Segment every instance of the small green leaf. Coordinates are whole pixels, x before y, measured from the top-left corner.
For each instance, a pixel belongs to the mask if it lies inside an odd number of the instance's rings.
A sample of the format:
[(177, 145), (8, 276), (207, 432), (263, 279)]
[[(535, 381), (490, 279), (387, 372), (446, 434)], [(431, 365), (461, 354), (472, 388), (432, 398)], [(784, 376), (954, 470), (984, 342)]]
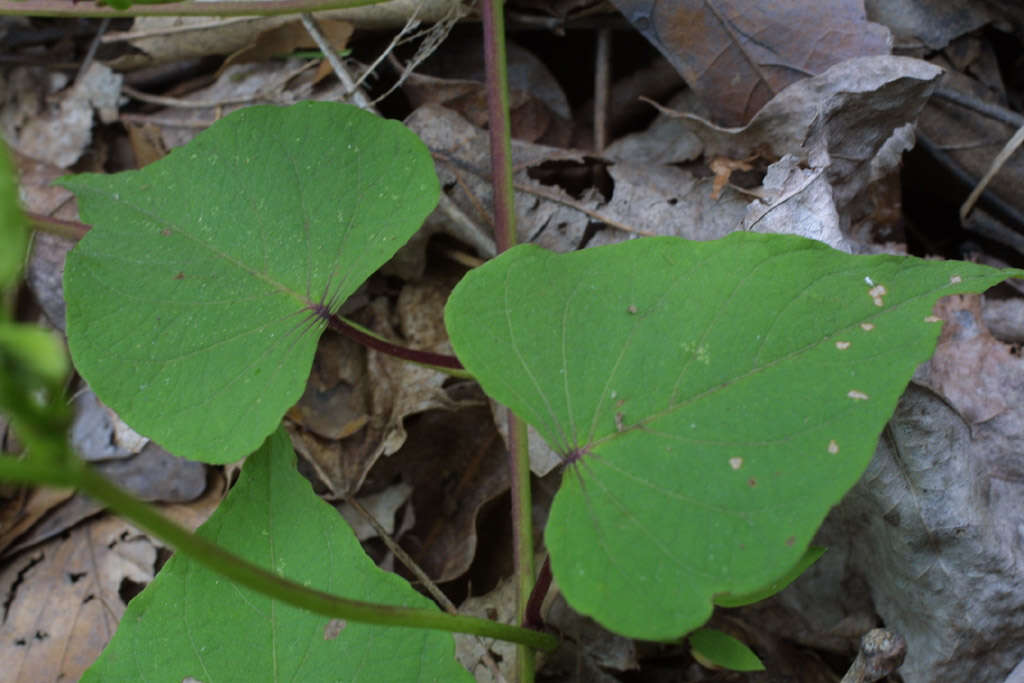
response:
[(69, 345), (76, 366), (101, 399), (128, 423), (179, 456), (218, 463), (233, 461), (257, 448), (302, 393), (323, 324), (307, 308), (320, 303), (336, 307), (413, 234), (437, 202), (439, 188), (429, 151), (407, 128), (344, 104), (308, 102), (286, 108), (254, 106), (230, 115), (164, 159), (132, 173), (67, 177), (61, 183), (76, 193), (82, 218), (94, 227), (68, 256), (65, 278)]
[(0, 357), (4, 362), (0, 364), (0, 371), (26, 371), (37, 376), (50, 384), (58, 384), (65, 379), (70, 368), (63, 344), (55, 333), (32, 325), (0, 322)]
[(827, 547), (810, 546), (797, 563), (782, 577), (761, 589), (741, 595), (723, 595), (715, 596), (714, 603), (719, 606), (729, 608), (738, 607), (762, 601), (780, 592), (800, 576), (827, 551)]
[[(82, 681), (182, 681), (189, 677), (203, 681), (471, 681), (471, 677), (455, 660), (453, 636), (443, 632), (339, 622), (283, 604), (235, 584), (180, 555), (175, 555), (146, 589), (131, 601), (114, 638)], [(338, 513), (314, 494), (308, 482), (297, 473), (288, 435), (280, 429), (247, 461), (237, 484), (198, 533), (245, 558), (311, 587), (367, 601), (428, 608), (433, 604), (410, 587), (402, 578), (375, 567)]]
[(723, 632), (708, 628), (701, 628), (689, 635), (689, 640), (692, 653), (697, 660), (704, 664), (736, 671), (763, 671), (765, 668), (759, 658), (742, 642)]
[(24, 258), (27, 241), (26, 224), (19, 205), (17, 183), (13, 165), (5, 147), (0, 142), (0, 246), (0, 291), (11, 286), (15, 281), (21, 269)]
[(534, 426), (573, 465), (564, 474), (545, 532), (553, 573), (570, 605), (611, 629), (631, 637), (655, 640), (676, 638), (702, 625), (710, 615), (715, 595), (746, 595), (778, 581), (798, 562), (830, 507), (856, 482), (874, 453), (877, 438), (916, 366), (930, 356), (941, 325), (930, 314), (940, 296), (981, 290), (1021, 271), (999, 271), (970, 263), (929, 261), (891, 256), (851, 256), (799, 237), (735, 232), (720, 241), (700, 243), (671, 238), (651, 238), (564, 254), (521, 245), (468, 274), (455, 289), (446, 308), (446, 326), (459, 359), (489, 394)]

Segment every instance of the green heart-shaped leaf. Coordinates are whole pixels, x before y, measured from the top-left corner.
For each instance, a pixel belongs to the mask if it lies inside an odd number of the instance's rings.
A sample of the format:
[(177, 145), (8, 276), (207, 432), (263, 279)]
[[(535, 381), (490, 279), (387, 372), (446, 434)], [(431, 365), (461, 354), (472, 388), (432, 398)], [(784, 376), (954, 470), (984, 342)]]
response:
[(136, 429), (178, 455), (216, 463), (233, 461), (257, 448), (303, 391), (323, 321), (310, 314), (310, 305), (338, 305), (416, 231), (437, 200), (439, 189), (430, 154), (418, 138), (396, 121), (387, 121), (345, 104), (307, 102), (287, 108), (251, 107), (232, 114), (162, 160), (133, 173), (67, 177), (61, 182), (77, 194), (82, 218), (95, 226), (68, 257), (65, 278), (69, 345), (76, 366), (100, 397)]
[[(470, 681), (470, 677), (454, 658), (454, 639), (449, 633), (342, 622), (287, 605), (239, 586), (183, 556), (175, 554), (148, 587), (130, 602), (115, 636), (82, 681), (240, 681)], [(198, 533), (246, 559), (311, 587), (367, 601), (415, 607), (437, 608), (402, 579), (375, 566), (339, 514), (315, 495), (307, 481), (295, 471), (295, 456), (286, 433), (279, 429), (246, 463), (237, 484)]]
[(916, 366), (930, 356), (941, 324), (930, 316), (934, 301), (943, 295), (980, 290), (1022, 271), (1002, 272), (975, 264), (883, 256), (850, 256), (813, 241), (787, 236), (735, 233), (720, 241), (700, 243), (657, 237), (561, 255), (522, 245), (468, 274), (451, 294), (445, 320), (457, 356), (488, 393), (531, 424), (570, 462), (544, 532), (555, 577), (571, 605), (622, 634), (645, 639), (672, 639), (705, 623), (717, 594), (746, 595), (771, 584), (797, 563), (826, 513), (856, 481), (871, 458), (879, 434)]

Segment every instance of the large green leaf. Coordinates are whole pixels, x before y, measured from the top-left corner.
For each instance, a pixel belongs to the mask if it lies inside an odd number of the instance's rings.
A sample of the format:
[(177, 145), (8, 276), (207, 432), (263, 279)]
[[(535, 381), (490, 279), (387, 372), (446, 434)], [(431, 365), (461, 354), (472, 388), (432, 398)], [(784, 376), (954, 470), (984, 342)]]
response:
[[(190, 678), (211, 683), (217, 681), (470, 681), (468, 673), (456, 662), (452, 634), (435, 631), (334, 622), (328, 618), (278, 602), (237, 585), (178, 554), (167, 563), (153, 582), (129, 604), (114, 638), (82, 681), (182, 681)], [(249, 560), (317, 589), (368, 601), (417, 607), (433, 605), (396, 575), (378, 569), (365, 553), (340, 515), (313, 493), (308, 482), (295, 471), (295, 458), (286, 433), (279, 429), (246, 463), (238, 483), (198, 533)]]
[(135, 428), (178, 455), (210, 462), (230, 462), (257, 448), (303, 391), (323, 322), (310, 319), (309, 304), (339, 304), (415, 232), (438, 199), (438, 184), (428, 149), (400, 123), (381, 119), (345, 104), (308, 102), (288, 108), (250, 107), (227, 117), (166, 158), (136, 172), (68, 177), (61, 182), (77, 194), (81, 216), (94, 227), (68, 257), (65, 278), (69, 344), (76, 366), (101, 398)]
[(622, 634), (647, 639), (674, 638), (701, 625), (710, 614), (715, 595), (746, 595), (771, 584), (797, 563), (826, 513), (855, 482), (873, 455), (876, 439), (916, 366), (929, 357), (941, 327), (930, 313), (938, 296), (983, 289), (1021, 271), (1002, 272), (969, 263), (927, 261), (889, 256), (849, 256), (812, 241), (789, 236), (737, 233), (717, 242), (696, 243), (672, 238), (652, 238), (562, 255), (522, 245), (467, 275), (452, 294), (445, 313), (448, 330), (458, 357), (489, 393), (535, 427), (571, 463), (554, 502), (545, 534), (555, 577), (570, 604)]

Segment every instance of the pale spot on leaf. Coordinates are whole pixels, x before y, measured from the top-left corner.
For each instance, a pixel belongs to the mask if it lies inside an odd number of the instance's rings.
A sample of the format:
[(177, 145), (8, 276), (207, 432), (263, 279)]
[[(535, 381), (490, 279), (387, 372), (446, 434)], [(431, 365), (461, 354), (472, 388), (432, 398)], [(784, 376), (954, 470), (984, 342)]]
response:
[(869, 398), (868, 395), (863, 392), (856, 390), (850, 390), (847, 395), (850, 398), (856, 400), (866, 400)]
[(866, 331), (870, 331), (874, 329), (874, 324), (870, 323), (861, 323), (860, 325), (862, 329)]
[(869, 290), (868, 294), (872, 297), (874, 304), (879, 307), (883, 306), (883, 301), (882, 297), (888, 293), (884, 285), (879, 284)]
[(836, 441), (834, 439), (829, 441), (827, 449), (830, 454), (837, 454), (839, 451), (839, 447)]
[(346, 626), (347, 622), (341, 619), (331, 619), (324, 628), (324, 640), (332, 640), (336, 638)]
[(938, 317), (933, 315), (930, 315), (925, 318), (924, 319), (925, 322), (932, 323), (943, 322), (943, 320), (942, 319)]
[(962, 280), (961, 276), (957, 275), (953, 275), (950, 279), (950, 283), (953, 284), (958, 284), (962, 282)]
[(835, 344), (836, 348), (840, 350), (845, 350), (849, 348), (851, 344), (849, 341), (837, 341)]
[(735, 470), (739, 470), (743, 463), (743, 459), (740, 457), (734, 457), (729, 459), (729, 464), (731, 468)]

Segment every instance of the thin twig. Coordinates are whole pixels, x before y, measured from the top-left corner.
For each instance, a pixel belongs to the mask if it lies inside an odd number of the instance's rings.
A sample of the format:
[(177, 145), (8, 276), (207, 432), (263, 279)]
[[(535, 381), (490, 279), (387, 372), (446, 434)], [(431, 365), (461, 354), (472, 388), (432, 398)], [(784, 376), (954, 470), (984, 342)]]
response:
[(368, 97), (359, 89), (333, 48), (316, 26), (311, 14), (303, 12), (300, 16), (302, 24), (322, 52), (345, 89), (345, 97), (351, 99), (352, 103), (364, 110), (375, 111), (373, 106)]
[(109, 26), (111, 19), (108, 17), (102, 19), (97, 29), (97, 33), (91, 42), (89, 47), (82, 61), (75, 78), (76, 85), (82, 79), (94, 60), (95, 55), (102, 37)]
[(975, 186), (961, 207), (959, 212), (961, 223), (965, 222), (975, 203), (992, 179), (1010, 157), (1024, 142), (1024, 126), (1023, 124), (1007, 142), (993, 160), (987, 172)]
[(313, 59), (287, 72), (259, 91), (249, 96), (210, 101), (186, 99), (148, 94), (127, 85), (122, 85), (122, 92), (127, 95), (142, 102), (173, 108), (190, 109), (212, 109), (239, 104), (246, 104), (262, 100), (273, 100), (271, 93), (282, 87), (290, 80), (296, 76), (316, 66), (318, 62)]
[(156, 126), (167, 127), (173, 127), (205, 129), (214, 123), (217, 119), (212, 119), (204, 121), (178, 120), (160, 116), (129, 113), (123, 113), (119, 115), (119, 120), (126, 122), (148, 123)]
[(607, 116), (610, 91), (611, 29), (605, 28), (599, 30), (597, 34), (595, 65), (594, 98), (594, 151), (600, 153), (605, 149), (607, 142)]
[(166, 107), (185, 109), (214, 109), (218, 107), (254, 102), (265, 98), (260, 94), (256, 94), (238, 98), (231, 98), (217, 101), (191, 100), (145, 93), (127, 85), (122, 85), (122, 92), (132, 98), (145, 103), (154, 104)]
[(463, 241), (476, 249), (479, 254), (487, 258), (493, 258), (496, 254), (496, 247), (492, 238), (488, 235), (448, 197), (444, 191), (440, 193), (438, 208), (449, 219), (452, 236)]
[(934, 89), (933, 96), (958, 104), (994, 120), (1002, 122), (1014, 127), (1024, 126), (1024, 116), (993, 103), (986, 102), (974, 96), (950, 88), (941, 87)]

